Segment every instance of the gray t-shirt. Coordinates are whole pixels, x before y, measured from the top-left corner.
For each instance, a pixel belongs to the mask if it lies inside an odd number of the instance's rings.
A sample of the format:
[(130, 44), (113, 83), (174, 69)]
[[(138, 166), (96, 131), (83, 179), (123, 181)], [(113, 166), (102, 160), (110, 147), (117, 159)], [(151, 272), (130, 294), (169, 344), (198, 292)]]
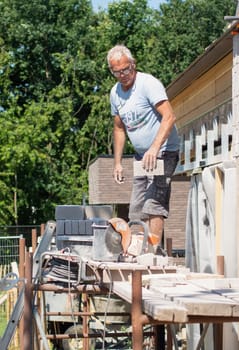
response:
[[(135, 150), (139, 155), (143, 155), (149, 148), (154, 140), (160, 125), (162, 117), (156, 110), (154, 106), (160, 102), (168, 99), (165, 89), (161, 82), (150, 74), (139, 72), (137, 72), (134, 84), (129, 90), (125, 91), (122, 88), (120, 83), (116, 83), (111, 90), (110, 97), (112, 115), (119, 115), (125, 126), (129, 138)], [(177, 151), (179, 148), (179, 140), (176, 127), (174, 126), (168, 138), (162, 146), (160, 151)]]

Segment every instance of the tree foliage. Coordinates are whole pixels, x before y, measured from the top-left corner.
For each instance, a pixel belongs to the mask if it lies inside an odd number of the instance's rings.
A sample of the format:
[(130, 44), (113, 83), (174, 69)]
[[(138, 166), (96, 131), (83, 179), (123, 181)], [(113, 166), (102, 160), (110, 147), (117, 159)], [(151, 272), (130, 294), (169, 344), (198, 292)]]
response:
[(236, 1), (230, 0), (171, 0), (166, 3), (161, 5), (160, 11), (155, 13), (155, 23), (158, 23), (154, 28), (154, 40), (151, 44), (152, 54), (157, 60), (155, 65), (150, 62), (152, 66), (152, 72), (161, 77), (162, 81), (167, 85), (179, 74), (199, 55), (203, 52), (205, 48), (221, 35), (227, 24), (224, 20), (224, 16), (230, 14), (235, 14)]
[[(107, 51), (115, 44), (122, 43), (128, 46), (136, 57), (138, 69), (152, 73), (158, 77), (167, 85), (181, 72), (215, 39), (220, 36), (225, 27), (224, 15), (235, 15), (236, 0), (168, 0), (156, 10), (149, 8), (146, 0), (123, 0), (111, 3), (106, 11), (93, 12), (90, 0), (1, 0), (0, 5), (0, 154), (0, 225), (41, 223), (53, 218), (56, 204), (78, 204), (87, 198), (88, 188), (88, 170), (90, 162), (100, 154), (112, 154), (112, 121), (109, 104), (109, 92), (115, 80), (109, 73), (106, 60)], [(125, 151), (132, 152), (131, 146), (127, 143)]]

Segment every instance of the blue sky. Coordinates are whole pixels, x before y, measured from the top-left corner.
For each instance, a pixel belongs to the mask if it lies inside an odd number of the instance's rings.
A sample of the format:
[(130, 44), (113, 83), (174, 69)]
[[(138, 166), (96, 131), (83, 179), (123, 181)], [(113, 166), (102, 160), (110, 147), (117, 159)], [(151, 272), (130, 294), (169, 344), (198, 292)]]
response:
[[(108, 3), (110, 3), (117, 0), (91, 0), (94, 10), (97, 10), (100, 6), (102, 9), (106, 9), (108, 5)], [(153, 8), (158, 9), (160, 3), (166, 2), (166, 0), (148, 0), (148, 5)]]

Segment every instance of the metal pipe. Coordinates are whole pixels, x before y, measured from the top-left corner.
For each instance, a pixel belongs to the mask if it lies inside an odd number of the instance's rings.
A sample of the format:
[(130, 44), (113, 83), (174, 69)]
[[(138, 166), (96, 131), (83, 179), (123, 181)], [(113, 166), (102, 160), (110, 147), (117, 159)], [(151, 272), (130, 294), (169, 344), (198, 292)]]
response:
[[(85, 312), (77, 312), (73, 311), (75, 312), (46, 312), (45, 315), (48, 316), (84, 316), (104, 316), (105, 314), (105, 312), (89, 312), (91, 311)], [(123, 312), (107, 312), (107, 316), (129, 316), (130, 314), (131, 313)]]
[[(89, 342), (88, 338), (89, 334), (88, 320), (88, 316), (85, 314), (83, 317), (83, 350), (89, 350)], [(83, 307), (83, 312), (85, 313), (89, 311), (89, 300), (87, 294), (83, 293), (82, 295)]]
[(41, 320), (36, 307), (33, 310), (33, 314), (35, 319), (36, 325), (37, 325), (40, 336), (41, 341), (42, 339), (42, 344), (45, 350), (50, 350), (47, 340), (47, 335), (46, 337), (45, 331), (42, 326)]
[[(40, 333), (39, 337), (42, 338), (51, 340), (58, 339), (65, 339), (80, 338), (84, 338), (82, 333), (78, 333), (77, 338), (76, 335), (74, 333), (70, 334), (59, 334), (61, 333), (55, 334), (50, 334)], [(118, 331), (113, 333), (111, 332), (106, 332), (105, 337), (108, 338), (129, 337), (133, 336), (131, 332), (118, 332)], [(102, 332), (93, 331), (95, 332), (87, 335), (89, 336), (87, 338), (91, 339), (100, 338), (102, 337)], [(153, 336), (153, 332), (144, 332), (145, 336)]]
[[(25, 238), (21, 238), (23, 237), (19, 238), (19, 277), (20, 279), (24, 279), (25, 275)], [(19, 324), (19, 334), (20, 346), (20, 350), (24, 350), (24, 317), (21, 317)], [(20, 289), (20, 286), (19, 287)]]
[[(106, 287), (102, 287), (98, 285), (85, 285), (81, 284), (73, 287), (70, 289), (70, 293), (77, 293), (82, 292), (80, 293), (95, 294), (106, 294), (108, 293), (108, 289)], [(37, 285), (37, 283), (34, 287), (35, 290), (44, 291), (51, 291), (59, 293), (69, 293), (69, 288), (59, 286), (55, 285), (48, 283), (50, 284), (41, 284)]]

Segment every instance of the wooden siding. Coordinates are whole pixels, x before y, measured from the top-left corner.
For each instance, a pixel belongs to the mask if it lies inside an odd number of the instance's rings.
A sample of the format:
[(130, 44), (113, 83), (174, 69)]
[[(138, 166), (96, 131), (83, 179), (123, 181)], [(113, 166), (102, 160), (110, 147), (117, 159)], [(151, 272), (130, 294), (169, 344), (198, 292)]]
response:
[(204, 67), (204, 74), (199, 75), (189, 84), (182, 89), (171, 101), (174, 110), (176, 114), (178, 131), (181, 138), (180, 153), (180, 162), (176, 170), (176, 174), (192, 172), (195, 168), (215, 164), (224, 160), (231, 160), (232, 130), (232, 63), (233, 57), (231, 52), (226, 54), (223, 58), (206, 70)]
[(200, 116), (208, 112), (228, 99), (232, 97), (232, 54), (230, 53), (208, 71), (197, 79), (191, 82), (190, 86), (186, 88), (174, 98), (170, 101), (176, 114), (177, 120), (177, 126), (179, 130), (183, 126), (196, 119)]

